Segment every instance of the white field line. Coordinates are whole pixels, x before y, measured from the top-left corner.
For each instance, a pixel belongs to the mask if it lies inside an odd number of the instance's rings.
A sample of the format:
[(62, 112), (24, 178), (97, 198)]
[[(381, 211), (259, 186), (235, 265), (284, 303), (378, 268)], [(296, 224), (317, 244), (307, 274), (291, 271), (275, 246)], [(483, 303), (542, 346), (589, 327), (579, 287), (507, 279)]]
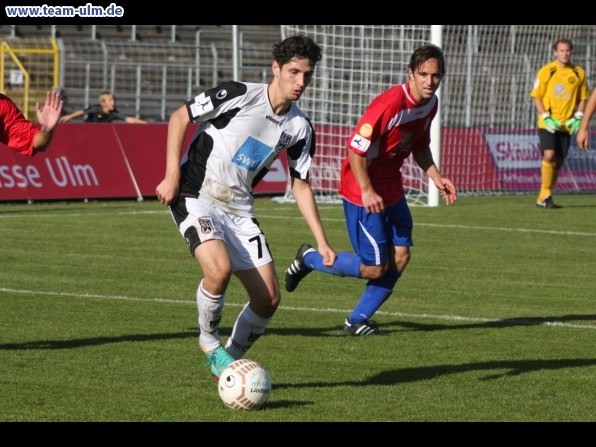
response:
[[(454, 315), (415, 314), (411, 313), (377, 311), (376, 315), (382, 315), (415, 319), (423, 319), (457, 321), (489, 323), (500, 323), (511, 325), (545, 326), (584, 329), (596, 329), (596, 325), (584, 324), (574, 324), (556, 321), (546, 321), (537, 323), (535, 319), (499, 319), (476, 317), (466, 317)], [(79, 298), (84, 299), (116, 300), (149, 302), (175, 304), (179, 304), (196, 306), (195, 301), (158, 298), (144, 298), (116, 295), (109, 295), (78, 293), (56, 292), (38, 291), (21, 289), (5, 288), (1, 287), (0, 293), (36, 295)], [(343, 315), (347, 314), (351, 310), (345, 309), (323, 308), (299, 307), (281, 305), (279, 309), (294, 311), (318, 313), (324, 312), (329, 313), (335, 313)], [(235, 303), (226, 303), (226, 306), (235, 307), (243, 307), (244, 303), (239, 304)]]
[[(108, 295), (80, 294), (21, 290), (4, 288), (0, 288), (0, 292), (61, 296), (70, 296), (78, 298), (91, 298), (136, 301), (146, 301), (196, 305), (193, 301), (178, 300), (155, 298), (150, 299), (122, 296)], [(415, 222), (415, 225), (461, 229), (466, 230), (478, 230), (516, 232), (583, 236), (594, 237), (596, 233), (542, 230), (518, 228), (451, 225)], [(410, 318), (447, 320), (454, 321), (487, 322), (497, 323), (504, 320), (475, 317), (466, 317), (451, 315), (414, 314), (395, 312), (386, 312), (381, 310), (376, 313), (382, 315)], [(286, 310), (313, 312), (328, 312), (346, 314), (349, 309), (327, 309), (283, 306), (279, 307)], [(28, 220), (32, 217), (46, 218), (55, 217), (91, 215), (101, 216), (107, 213), (84, 213), (37, 214), (35, 215), (27, 214)], [(596, 325), (582, 325), (554, 321), (541, 323), (538, 325), (577, 328), (596, 329)], [(115, 213), (121, 215), (148, 214), (170, 214), (166, 209), (162, 211), (139, 211)], [(278, 219), (291, 219), (302, 220), (302, 217), (293, 217), (274, 215), (266, 215), (260, 214), (259, 218)], [(518, 324), (537, 325), (535, 320), (515, 320), (507, 319), (507, 323)], [(344, 222), (341, 218), (324, 218), (323, 221), (331, 221)], [(14, 217), (25, 217), (22, 215), (0, 215), (0, 219)], [(229, 306), (244, 306), (239, 304), (228, 303)]]
[[(425, 223), (416, 221), (414, 226), (421, 226), (470, 230), (501, 231), (508, 232), (531, 233), (557, 235), (565, 235), (595, 237), (596, 232), (557, 231), (551, 230), (542, 230), (523, 228), (501, 227), (478, 226)], [(108, 213), (61, 213), (49, 214), (45, 213), (37, 214), (0, 214), (0, 220), (10, 218), (23, 218), (30, 219), (31, 217), (40, 218), (45, 218), (70, 216), (74, 217), (87, 216), (103, 216), (126, 215), (134, 215), (141, 214), (148, 215), (155, 214), (157, 215), (166, 214), (170, 215), (168, 210), (158, 211), (152, 210), (150, 211), (141, 211), (119, 212), (107, 214)], [(258, 218), (294, 220), (304, 220), (301, 216), (291, 217), (287, 216), (258, 214)], [(322, 221), (337, 222), (344, 222), (344, 218), (328, 218), (322, 217)], [(325, 208), (320, 206), (320, 210)]]

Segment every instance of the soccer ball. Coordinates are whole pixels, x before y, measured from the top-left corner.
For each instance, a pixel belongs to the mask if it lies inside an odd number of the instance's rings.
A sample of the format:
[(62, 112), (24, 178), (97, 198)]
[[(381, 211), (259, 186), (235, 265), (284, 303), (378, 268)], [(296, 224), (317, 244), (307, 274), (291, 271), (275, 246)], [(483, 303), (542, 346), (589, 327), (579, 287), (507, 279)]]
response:
[(271, 394), (272, 385), (270, 375), (267, 370), (258, 363), (248, 359), (240, 359), (233, 362), (223, 370), (218, 382), (218, 393), (223, 402), (227, 407), (238, 410), (256, 410), (261, 409), (268, 400)]

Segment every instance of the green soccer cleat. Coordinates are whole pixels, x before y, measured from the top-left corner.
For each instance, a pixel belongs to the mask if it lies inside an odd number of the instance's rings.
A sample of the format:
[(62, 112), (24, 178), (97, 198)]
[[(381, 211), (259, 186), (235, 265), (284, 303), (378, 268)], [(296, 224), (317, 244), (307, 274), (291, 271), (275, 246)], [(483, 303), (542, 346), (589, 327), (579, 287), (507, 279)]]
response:
[(224, 369), (233, 362), (236, 360), (222, 347), (218, 347), (218, 348), (210, 352), (206, 353), (207, 358), (206, 365), (210, 367), (215, 380), (219, 380), (219, 378)]

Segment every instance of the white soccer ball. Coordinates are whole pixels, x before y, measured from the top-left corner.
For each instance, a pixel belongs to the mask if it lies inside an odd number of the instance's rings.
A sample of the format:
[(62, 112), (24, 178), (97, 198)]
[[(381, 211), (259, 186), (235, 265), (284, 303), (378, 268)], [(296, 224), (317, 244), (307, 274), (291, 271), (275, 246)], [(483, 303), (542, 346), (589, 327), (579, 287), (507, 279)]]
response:
[(271, 394), (272, 386), (271, 380), (269, 372), (258, 363), (248, 359), (240, 359), (233, 362), (223, 370), (218, 382), (218, 392), (221, 399), (227, 407), (238, 410), (256, 410), (261, 409), (268, 400)]
[(235, 410), (257, 410), (261, 409), (269, 399), (271, 395), (271, 377), (268, 371), (255, 361), (246, 359), (241, 359), (230, 363), (222, 372), (217, 387), (221, 399), (226, 406)]

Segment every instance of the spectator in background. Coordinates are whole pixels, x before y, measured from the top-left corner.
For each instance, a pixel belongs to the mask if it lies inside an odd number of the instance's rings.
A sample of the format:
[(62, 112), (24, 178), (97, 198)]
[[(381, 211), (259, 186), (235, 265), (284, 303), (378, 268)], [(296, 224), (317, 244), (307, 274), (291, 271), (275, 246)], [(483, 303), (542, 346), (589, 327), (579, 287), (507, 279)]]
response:
[(16, 105), (8, 96), (0, 94), (0, 142), (17, 151), (24, 155), (32, 157), (37, 153), (45, 151), (51, 142), (54, 130), (59, 121), (63, 106), (63, 102), (57, 92), (53, 91), (48, 91), (43, 109), (37, 101), (36, 108), (37, 120), (41, 127), (36, 127), (31, 121), (27, 120), (21, 111)]
[(541, 67), (538, 72), (531, 93), (538, 116), (538, 135), (542, 153), (541, 172), (541, 187), (537, 198), (536, 207), (550, 209), (560, 208), (553, 200), (552, 194), (560, 171), (568, 154), (571, 138), (576, 135), (580, 124), (589, 94), (585, 70), (581, 67), (570, 62), (573, 48), (571, 40), (566, 39), (558, 39), (553, 46), (555, 60)]
[(577, 137), (576, 136), (578, 145), (581, 150), (587, 150), (589, 147), (589, 124), (592, 117), (596, 109), (596, 89), (594, 89), (591, 94), (589, 98), (578, 130)]
[(146, 124), (146, 121), (133, 117), (127, 116), (119, 112), (116, 106), (116, 99), (111, 91), (102, 91), (99, 96), (99, 103), (86, 109), (80, 109), (70, 114), (63, 116), (60, 120), (60, 122), (66, 122), (72, 119), (85, 115), (84, 122), (90, 123), (104, 122), (108, 123), (121, 121), (128, 123), (137, 123)]

